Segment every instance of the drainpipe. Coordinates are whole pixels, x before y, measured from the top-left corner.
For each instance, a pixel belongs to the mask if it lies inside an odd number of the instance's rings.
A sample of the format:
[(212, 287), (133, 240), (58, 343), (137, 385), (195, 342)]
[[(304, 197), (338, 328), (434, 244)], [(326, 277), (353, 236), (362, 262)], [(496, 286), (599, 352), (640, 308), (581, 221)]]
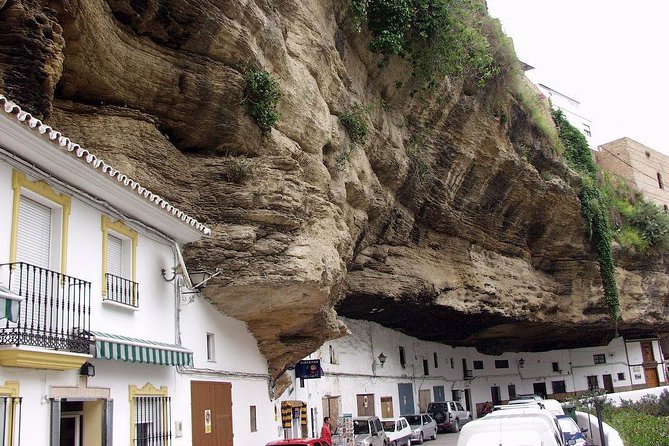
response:
[(632, 371), (630, 363), (628, 350), (627, 346), (627, 342), (623, 336), (624, 347), (625, 347), (626, 358), (628, 369), (628, 374), (630, 382), (630, 390), (634, 389), (633, 378)]

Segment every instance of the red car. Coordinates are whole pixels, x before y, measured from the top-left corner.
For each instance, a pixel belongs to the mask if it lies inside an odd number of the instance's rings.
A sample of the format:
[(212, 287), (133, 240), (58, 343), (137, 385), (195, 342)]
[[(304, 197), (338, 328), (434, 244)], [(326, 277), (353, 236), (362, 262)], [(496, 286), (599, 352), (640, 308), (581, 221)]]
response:
[(299, 439), (290, 439), (278, 440), (267, 443), (266, 446), (330, 446), (326, 441), (319, 438), (303, 438)]

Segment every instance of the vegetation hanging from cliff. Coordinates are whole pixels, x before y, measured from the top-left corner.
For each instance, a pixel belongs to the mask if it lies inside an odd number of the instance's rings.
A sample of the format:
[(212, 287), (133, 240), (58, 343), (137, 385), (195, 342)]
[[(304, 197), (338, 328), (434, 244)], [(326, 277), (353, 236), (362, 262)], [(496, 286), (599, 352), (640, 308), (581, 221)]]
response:
[(362, 145), (365, 145), (368, 129), (364, 109), (360, 104), (355, 104), (352, 108), (342, 113), (339, 117), (342, 124), (345, 128), (349, 136), (354, 143)]
[(652, 202), (645, 200), (641, 192), (631, 187), (624, 179), (612, 175), (604, 174), (602, 184), (602, 192), (606, 198), (613, 227), (613, 238), (625, 248), (631, 249), (643, 255), (652, 249), (659, 253), (669, 249), (669, 215)]
[(431, 86), (438, 82), (438, 75), (474, 75), (479, 85), (483, 85), (500, 71), (492, 56), (489, 43), (485, 35), (481, 30), (481, 19), (490, 20), (482, 3), (475, 0), (351, 0), (350, 7), (353, 18), (354, 25), (359, 32), (365, 23), (372, 36), (369, 46), (370, 51), (381, 54), (387, 57), (394, 55), (410, 58), (413, 68), (413, 74), (422, 86)]
[(612, 241), (612, 233), (609, 223), (607, 202), (600, 190), (598, 183), (598, 169), (592, 158), (588, 143), (584, 136), (568, 122), (560, 110), (553, 110), (553, 118), (558, 129), (558, 133), (564, 147), (564, 156), (568, 164), (579, 173), (582, 179), (581, 191), (579, 196), (583, 218), (587, 225), (590, 237), (593, 241), (598, 258), (604, 291), (604, 299), (615, 327), (620, 314), (619, 297), (615, 274), (615, 266), (613, 261), (611, 245)]
[(246, 105), (249, 113), (260, 128), (263, 133), (269, 133), (271, 129), (278, 121), (280, 115), (277, 109), (278, 102), (281, 97), (281, 92), (278, 83), (274, 77), (266, 71), (260, 70), (248, 70), (245, 75), (246, 87), (243, 101)]

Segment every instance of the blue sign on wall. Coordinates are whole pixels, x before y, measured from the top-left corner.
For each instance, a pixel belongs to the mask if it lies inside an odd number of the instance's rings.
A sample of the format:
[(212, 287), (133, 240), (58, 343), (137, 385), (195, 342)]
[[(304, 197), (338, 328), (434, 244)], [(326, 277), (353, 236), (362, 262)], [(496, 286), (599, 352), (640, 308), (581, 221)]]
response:
[(319, 358), (313, 360), (303, 360), (298, 362), (295, 367), (296, 378), (310, 379), (321, 378), (322, 374), (322, 370)]

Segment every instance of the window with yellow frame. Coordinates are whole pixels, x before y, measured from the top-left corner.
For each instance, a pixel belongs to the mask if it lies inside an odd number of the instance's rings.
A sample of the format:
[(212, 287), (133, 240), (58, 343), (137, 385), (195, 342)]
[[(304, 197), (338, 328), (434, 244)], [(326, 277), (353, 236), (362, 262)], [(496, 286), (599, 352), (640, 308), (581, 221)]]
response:
[(138, 233), (119, 221), (114, 222), (104, 214), (101, 218), (102, 236), (102, 267), (103, 299), (132, 307), (139, 307), (139, 286), (136, 280), (136, 255), (138, 240)]
[(0, 386), (0, 425), (2, 428), (0, 431), (0, 441), (2, 445), (11, 446), (18, 446), (20, 443), (20, 431), (21, 409), (22, 398), (19, 395), (19, 382), (15, 381), (7, 381), (4, 386)]
[(148, 382), (144, 387), (140, 388), (133, 385), (129, 385), (129, 393), (131, 425), (131, 446), (161, 446), (171, 444), (172, 435), (171, 430), (171, 400), (168, 394), (168, 389), (165, 385), (157, 388)]

